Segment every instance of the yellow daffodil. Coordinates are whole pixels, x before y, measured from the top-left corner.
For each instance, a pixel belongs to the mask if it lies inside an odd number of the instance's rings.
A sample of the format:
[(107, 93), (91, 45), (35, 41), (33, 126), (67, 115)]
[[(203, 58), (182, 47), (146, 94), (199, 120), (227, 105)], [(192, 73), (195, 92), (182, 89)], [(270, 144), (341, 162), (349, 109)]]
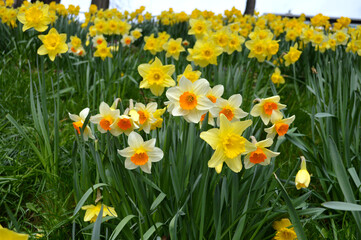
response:
[(279, 84), (284, 84), (285, 82), (285, 81), (282, 75), (281, 76), (281, 72), (279, 68), (277, 67), (274, 72), (271, 76), (271, 79), (274, 84), (278, 84), (276, 85), (279, 86)]
[(280, 99), (281, 98), (277, 95), (275, 96), (263, 99), (260, 99), (260, 102), (253, 107), (250, 113), (253, 117), (255, 117), (260, 116), (265, 125), (267, 125), (270, 120), (273, 124), (276, 120), (282, 119), (283, 115), (280, 111), (280, 110), (285, 108), (287, 106), (286, 105), (279, 103)]
[(157, 103), (151, 102), (153, 103), (149, 103), (145, 106), (144, 104), (140, 103), (136, 103), (134, 109), (138, 114), (139, 115), (138, 120), (139, 118), (138, 122), (140, 127), (140, 130), (142, 130), (147, 133), (149, 133), (151, 128), (151, 125), (156, 122), (156, 120), (154, 116), (153, 116), (157, 109)]
[(155, 122), (151, 124), (151, 130), (155, 130), (156, 128), (160, 128), (162, 127), (163, 119), (160, 117), (165, 113), (166, 109), (167, 108), (161, 108), (163, 109), (158, 109), (154, 112), (153, 116), (156, 120)]
[(245, 38), (235, 33), (234, 33), (229, 36), (229, 40), (227, 45), (224, 49), (229, 55), (233, 53), (234, 51), (241, 52), (242, 50), (242, 45), (245, 41)]
[(70, 43), (72, 47), (76, 48), (80, 47), (82, 43), (80, 38), (79, 38), (76, 36), (71, 36), (70, 39)]
[(118, 150), (118, 153), (122, 156), (126, 158), (125, 163), (125, 168), (132, 170), (140, 167), (143, 172), (150, 174), (151, 172), (151, 166), (152, 162), (156, 162), (160, 161), (163, 157), (163, 151), (159, 148), (155, 147), (156, 139), (152, 139), (147, 141), (144, 141), (140, 134), (134, 132), (129, 133), (128, 141), (129, 147), (122, 150)]
[[(74, 121), (73, 124), (74, 129), (76, 129), (76, 130), (79, 135), (81, 134), (80, 129), (82, 128), (85, 121), (89, 113), (89, 108), (86, 108), (82, 110), (79, 115), (68, 113), (71, 120)], [(95, 139), (89, 126), (86, 126), (83, 133), (83, 137), (84, 141), (86, 141), (90, 138), (93, 139)]]
[(184, 76), (185, 77), (192, 82), (194, 82), (200, 78), (201, 74), (201, 72), (199, 71), (193, 71), (192, 65), (188, 64), (185, 69), (183, 73), (183, 74), (178, 75), (177, 78), (178, 83), (182, 76)]
[(254, 143), (257, 148), (256, 151), (249, 153), (245, 156), (244, 161), (245, 169), (248, 169), (252, 167), (256, 164), (259, 164), (265, 166), (265, 165), (269, 165), (270, 163), (271, 158), (277, 156), (281, 153), (277, 152), (270, 151), (270, 150), (266, 148), (269, 147), (273, 144), (273, 140), (269, 138), (259, 142), (255, 141), (255, 137), (252, 142)]
[(289, 52), (285, 55), (283, 57), (285, 61), (285, 66), (288, 66), (295, 63), (299, 58), (302, 52), (297, 49), (298, 48), (298, 44), (296, 43), (292, 48), (291, 46)]
[(307, 171), (306, 164), (306, 160), (302, 155), (301, 157), (301, 163), (300, 170), (297, 172), (295, 180), (296, 187), (298, 190), (302, 188), (306, 188), (309, 186), (311, 178), (309, 172)]
[(350, 37), (351, 36), (347, 34), (347, 30), (345, 27), (344, 29), (336, 31), (333, 35), (336, 40), (337, 45), (346, 45), (348, 40)]
[(296, 234), (293, 227), (292, 226), (291, 228), (292, 224), (288, 218), (284, 218), (279, 221), (275, 221), (273, 224), (273, 228), (277, 231), (274, 238), (272, 239), (277, 240), (293, 240), (297, 239), (297, 235)]
[(242, 121), (230, 122), (225, 115), (222, 114), (220, 117), (220, 128), (214, 128), (200, 134), (200, 138), (207, 142), (215, 151), (208, 163), (208, 167), (213, 168), (218, 168), (216, 172), (220, 172), (220, 167), (221, 169), (224, 161), (230, 169), (235, 172), (240, 172), (242, 168), (241, 154), (246, 154), (254, 151), (257, 149), (255, 145), (251, 143), (241, 136), (244, 130), (252, 124), (251, 120)]
[(163, 45), (163, 48), (166, 52), (166, 57), (172, 57), (176, 60), (180, 59), (179, 58), (180, 53), (185, 51), (184, 47), (182, 45), (182, 40), (181, 38), (177, 38), (176, 40), (171, 38), (168, 42)]
[(203, 18), (198, 18), (200, 19), (190, 19), (189, 21), (190, 29), (188, 32), (189, 35), (195, 35), (197, 39), (201, 38), (209, 31), (211, 24), (212, 23), (208, 21)]
[(154, 37), (154, 34), (152, 34), (149, 36), (144, 37), (144, 43), (145, 41), (144, 50), (147, 50), (151, 52), (151, 54), (155, 55), (159, 50), (158, 45), (159, 45), (158, 41), (159, 42), (157, 38)]
[(141, 36), (142, 38), (142, 29), (138, 28), (136, 28), (130, 32), (130, 35), (136, 40), (140, 38)]
[(239, 107), (242, 103), (242, 96), (239, 94), (234, 94), (227, 100), (220, 98), (217, 101), (214, 107), (210, 109), (210, 113), (214, 116), (218, 116), (217, 123), (218, 125), (220, 122), (220, 116), (222, 115), (226, 116), (228, 120), (232, 122), (237, 121), (241, 118), (242, 118), (248, 115), (249, 114), (245, 112)]
[(169, 101), (164, 104), (168, 104), (168, 111), (174, 116), (184, 116), (185, 120), (189, 122), (198, 123), (201, 119), (202, 115), (209, 111), (213, 104), (206, 96), (209, 89), (209, 82), (205, 79), (199, 79), (193, 83), (189, 80), (184, 77), (182, 77), (179, 82), (179, 86), (173, 87), (167, 90), (166, 95)]
[(288, 132), (289, 126), (294, 120), (296, 116), (292, 116), (289, 118), (277, 120), (276, 120), (272, 126), (273, 127), (267, 128), (266, 127), (265, 132), (267, 132), (267, 138), (271, 138), (273, 139), (276, 135), (277, 133), (279, 136), (283, 136)]
[(98, 204), (95, 206), (91, 204), (92, 205), (87, 205), (82, 207), (81, 209), (84, 210), (86, 210), (85, 214), (84, 219), (85, 222), (90, 221), (90, 223), (91, 223), (95, 222), (101, 210), (102, 205), (103, 207), (103, 211), (102, 216), (103, 218), (107, 216), (108, 216), (118, 217), (113, 207), (106, 206), (105, 204), (101, 204), (99, 201)]
[(66, 43), (66, 38), (67, 38), (66, 34), (59, 34), (55, 28), (52, 28), (47, 35), (40, 35), (38, 36), (41, 41), (42, 41), (43, 45), (41, 45), (37, 52), (40, 55), (44, 55), (48, 54), (51, 61), (55, 61), (54, 60), (57, 54), (65, 53), (68, 51), (68, 47)]
[(267, 47), (266, 40), (262, 39), (257, 39), (253, 40), (248, 40), (245, 44), (245, 45), (250, 51), (248, 58), (257, 58), (258, 62), (262, 62), (266, 59), (267, 55)]
[(175, 65), (163, 65), (159, 59), (155, 57), (155, 61), (151, 64), (142, 64), (138, 66), (138, 70), (139, 74), (144, 78), (140, 83), (140, 88), (150, 88), (151, 92), (156, 96), (161, 96), (164, 91), (164, 87), (171, 87), (175, 85), (175, 81), (171, 77), (175, 70)]
[(97, 129), (102, 133), (106, 133), (106, 132), (111, 130), (111, 127), (110, 127), (119, 116), (120, 114), (120, 110), (109, 107), (109, 105), (104, 102), (102, 102), (99, 107), (99, 114), (96, 115), (91, 117), (90, 120), (92, 123), (97, 124)]
[(187, 57), (188, 62), (189, 61), (193, 61), (196, 65), (202, 66), (200, 67), (205, 67), (209, 64), (212, 64), (217, 65), (217, 57), (223, 52), (222, 48), (218, 46), (212, 41), (208, 41), (204, 40), (205, 41), (197, 40), (192, 50), (190, 47), (188, 50), (189, 54)]
[(28, 234), (23, 234), (17, 233), (6, 228), (3, 228), (0, 224), (0, 233), (1, 239), (8, 240), (26, 240), (30, 237), (29, 236)]
[(25, 31), (33, 27), (36, 31), (40, 32), (44, 32), (47, 28), (48, 30), (48, 26), (51, 22), (51, 20), (49, 16), (49, 5), (44, 5), (34, 4), (29, 7), (25, 12), (19, 13), (17, 17), (19, 21), (23, 24), (23, 29), (21, 30)]
[(108, 47), (106, 42), (102, 42), (102, 44), (98, 45), (95, 52), (94, 53), (94, 57), (102, 57), (100, 58), (104, 61), (106, 57), (108, 57), (112, 58), (113, 56), (109, 47)]

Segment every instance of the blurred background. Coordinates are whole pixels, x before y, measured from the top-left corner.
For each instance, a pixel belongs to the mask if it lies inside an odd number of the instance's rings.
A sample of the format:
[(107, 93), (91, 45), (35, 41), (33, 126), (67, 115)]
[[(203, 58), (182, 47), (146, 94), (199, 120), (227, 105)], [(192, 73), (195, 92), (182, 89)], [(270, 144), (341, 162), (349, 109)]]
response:
[[(342, 1), (336, 0), (271, 0), (255, 0), (255, 11), (259, 12), (261, 15), (265, 13), (286, 14), (290, 13), (293, 14), (298, 15), (302, 13), (313, 16), (319, 13), (332, 17), (346, 16), (352, 18), (361, 19), (361, 0), (346, 0)], [(209, 10), (218, 13), (223, 13), (226, 9), (230, 10), (234, 6), (243, 12), (245, 11), (247, 0), (181, 0), (183, 1), (175, 0), (109, 0), (109, 4), (109, 8), (117, 8), (123, 11), (126, 10), (133, 11), (141, 6), (145, 6), (147, 11), (152, 13), (153, 15), (157, 15), (161, 13), (161, 11), (171, 8), (176, 12), (184, 11), (184, 12), (189, 13), (196, 8), (200, 10)], [(87, 11), (92, 1), (90, 0), (60, 0), (66, 7), (70, 4), (81, 6), (81, 12)], [(103, 2), (107, 2), (108, 0), (97, 0)]]

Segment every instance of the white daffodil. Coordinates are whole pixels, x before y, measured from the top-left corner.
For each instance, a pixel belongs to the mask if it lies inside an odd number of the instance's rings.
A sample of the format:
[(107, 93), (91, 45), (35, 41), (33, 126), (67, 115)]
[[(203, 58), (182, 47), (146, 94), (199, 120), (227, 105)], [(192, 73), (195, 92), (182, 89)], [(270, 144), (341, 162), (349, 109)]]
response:
[(226, 116), (229, 121), (233, 122), (238, 120), (248, 115), (249, 114), (245, 112), (239, 107), (242, 103), (242, 97), (240, 94), (237, 94), (233, 95), (227, 100), (220, 98), (217, 100), (216, 105), (212, 108), (210, 109), (210, 113), (214, 116), (218, 117), (217, 121), (217, 125), (219, 125), (220, 121), (220, 115), (222, 114)]
[(114, 103), (112, 107), (108, 107), (110, 106), (104, 102), (102, 102), (99, 107), (99, 114), (96, 115), (91, 117), (90, 120), (92, 123), (97, 124), (97, 126), (98, 130), (102, 133), (106, 133), (107, 131), (112, 129), (110, 127), (120, 114), (120, 110), (119, 109), (115, 109), (114, 105)]
[(255, 151), (249, 153), (245, 156), (244, 161), (245, 169), (248, 169), (252, 167), (256, 164), (265, 165), (269, 165), (270, 163), (271, 158), (277, 156), (281, 153), (277, 152), (273, 152), (266, 148), (269, 147), (273, 144), (273, 140), (270, 138), (265, 139), (265, 140), (258, 142), (255, 141), (253, 142), (257, 148)]
[[(77, 115), (69, 113), (68, 112), (70, 119), (75, 122), (73, 122), (73, 126), (76, 130), (78, 134), (81, 134), (80, 129), (82, 128), (86, 118), (88, 116), (89, 112), (89, 108), (85, 108)], [(94, 135), (93, 135), (91, 130), (89, 126), (86, 126), (83, 133), (83, 137), (84, 141), (87, 141), (89, 138), (94, 139), (95, 139)]]
[[(212, 88), (210, 88), (206, 95), (209, 100), (215, 105), (218, 99), (220, 99), (224, 92), (224, 86), (222, 85), (217, 85)], [(214, 116), (209, 112), (208, 119), (208, 124), (212, 126), (215, 126)], [(202, 123), (204, 119), (206, 114), (203, 114), (201, 120), (200, 119), (201, 123)]]
[(151, 166), (152, 162), (156, 162), (160, 161), (163, 157), (163, 151), (159, 148), (155, 147), (156, 139), (152, 139), (144, 142), (144, 141), (140, 134), (134, 132), (129, 133), (128, 141), (129, 147), (122, 150), (118, 150), (118, 153), (122, 156), (126, 158), (125, 163), (125, 168), (132, 170), (140, 167), (143, 172), (151, 174)]
[(265, 132), (267, 132), (267, 138), (271, 138), (273, 139), (276, 135), (277, 133), (279, 136), (283, 136), (288, 132), (289, 126), (295, 119), (295, 117), (294, 115), (289, 118), (283, 119), (278, 120), (273, 123), (275, 124), (271, 126), (273, 127), (267, 128), (266, 127)]
[(251, 111), (250, 114), (254, 117), (260, 116), (265, 125), (267, 125), (270, 121), (273, 123), (278, 120), (283, 118), (283, 114), (279, 111), (287, 106), (279, 103), (280, 99), (281, 98), (277, 95), (272, 97), (261, 99), (259, 103), (254, 106)]
[[(153, 115), (157, 109), (157, 103), (153, 102), (152, 103), (148, 103), (145, 107), (145, 105), (141, 103), (136, 103), (134, 109), (135, 110), (137, 111), (139, 120), (138, 121), (140, 129), (147, 133), (149, 133), (151, 128), (151, 126), (156, 120)], [(129, 114), (134, 115), (136, 114), (131, 110), (130, 110)]]
[(193, 83), (185, 77), (182, 77), (179, 82), (179, 86), (175, 86), (167, 90), (166, 95), (169, 101), (164, 104), (168, 104), (168, 111), (174, 116), (183, 116), (186, 121), (196, 123), (200, 121), (203, 114), (207, 113), (214, 104), (205, 96), (209, 90), (209, 82), (205, 79), (199, 79)]

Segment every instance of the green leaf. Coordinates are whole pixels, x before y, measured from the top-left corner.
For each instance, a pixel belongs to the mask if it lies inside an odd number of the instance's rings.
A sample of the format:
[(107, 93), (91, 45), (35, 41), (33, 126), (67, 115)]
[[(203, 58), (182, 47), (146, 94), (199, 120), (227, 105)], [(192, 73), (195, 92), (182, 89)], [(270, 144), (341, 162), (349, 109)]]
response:
[(134, 215), (129, 215), (122, 219), (122, 220), (117, 226), (112, 233), (110, 237), (110, 240), (115, 240), (121, 231), (124, 227), (132, 218), (137, 217)]
[(283, 195), (283, 199), (284, 199), (288, 208), (287, 209), (291, 219), (291, 221), (293, 225), (297, 235), (298, 240), (306, 240), (307, 238), (304, 231), (298, 215), (294, 207), (290, 198), (289, 197), (287, 192), (282, 184), (278, 178), (276, 174), (274, 174), (275, 177), (281, 189)]
[(315, 114), (315, 117), (318, 118), (332, 117), (336, 117), (335, 116), (329, 113), (322, 112), (320, 113)]
[(148, 229), (143, 236), (143, 240), (145, 240), (149, 239), (154, 232), (155, 232), (156, 228), (158, 228), (163, 225), (162, 223), (158, 222), (157, 223)]
[(152, 211), (156, 208), (157, 208), (158, 205), (163, 201), (166, 196), (166, 194), (162, 193), (160, 193), (156, 199), (155, 199), (150, 208), (150, 211)]
[(92, 235), (91, 240), (99, 240), (100, 238), (100, 233), (102, 220), (103, 210), (103, 206), (102, 204), (100, 211), (98, 215), (95, 223), (94, 226), (92, 233)]
[(322, 206), (333, 209), (337, 210), (348, 211), (361, 211), (361, 205), (351, 203), (335, 201), (328, 201), (330, 202), (325, 202), (321, 204)]

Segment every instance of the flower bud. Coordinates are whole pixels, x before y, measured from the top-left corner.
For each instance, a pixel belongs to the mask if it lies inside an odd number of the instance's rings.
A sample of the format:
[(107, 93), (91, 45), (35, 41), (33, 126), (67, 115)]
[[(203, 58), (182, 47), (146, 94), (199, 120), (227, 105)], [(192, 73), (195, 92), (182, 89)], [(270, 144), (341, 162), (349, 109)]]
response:
[(302, 155), (301, 158), (301, 165), (300, 169), (296, 175), (295, 181), (296, 187), (298, 190), (302, 188), (306, 188), (309, 186), (310, 180), (311, 180), (310, 175), (306, 168), (306, 161), (304, 157)]

